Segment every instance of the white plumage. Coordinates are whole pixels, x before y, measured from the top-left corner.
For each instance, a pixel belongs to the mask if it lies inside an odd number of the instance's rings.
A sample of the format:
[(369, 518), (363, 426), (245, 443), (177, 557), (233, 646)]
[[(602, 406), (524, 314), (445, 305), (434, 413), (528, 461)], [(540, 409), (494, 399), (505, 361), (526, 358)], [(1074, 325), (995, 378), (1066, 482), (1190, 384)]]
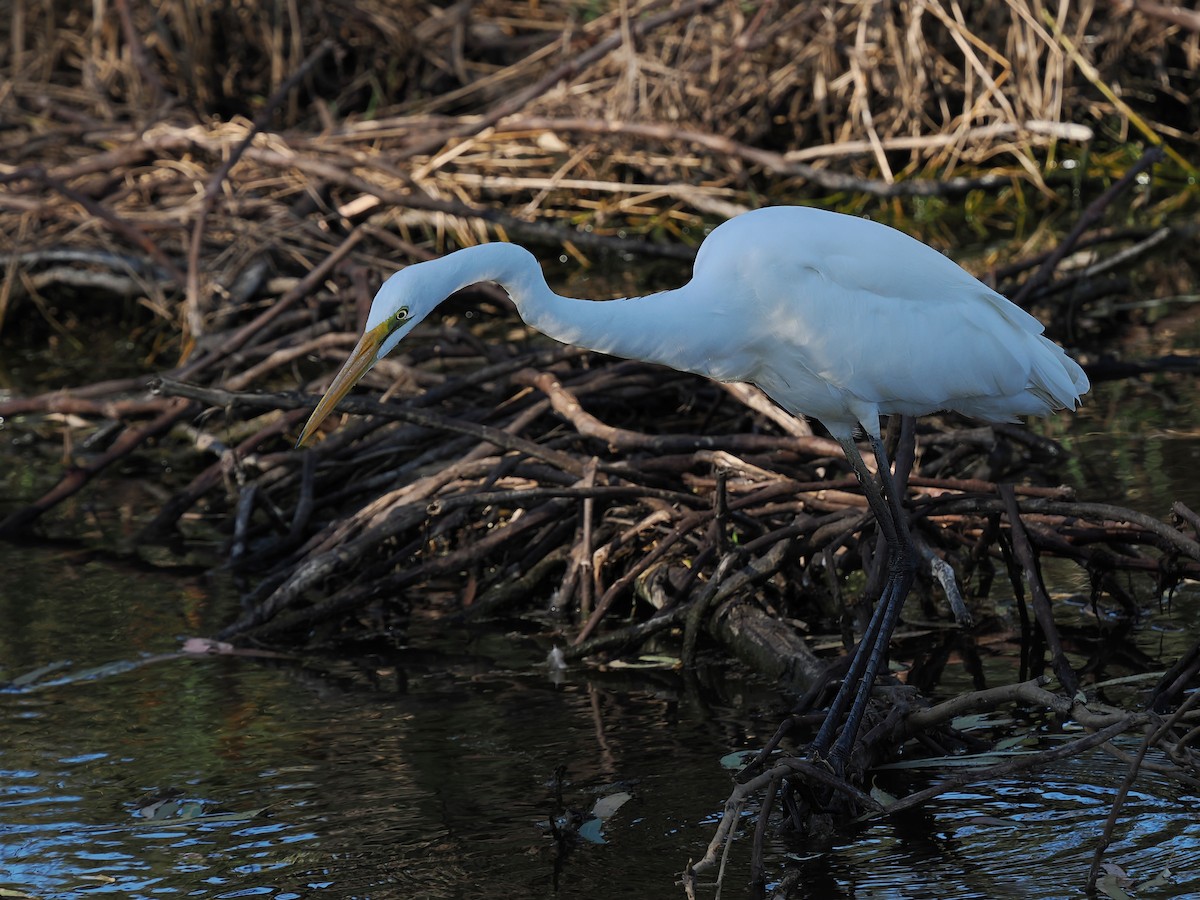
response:
[[(384, 284), (375, 298), (367, 325), (367, 334), (392, 321), (370, 362), (380, 358), (450, 293), (475, 282), (495, 281), (507, 290), (525, 321), (556, 339), (627, 358), (642, 359), (721, 380), (754, 382), (789, 412), (816, 417), (837, 437), (848, 436), (857, 424), (877, 436), (879, 414), (921, 415), (946, 408), (996, 422), (1073, 407), (1090, 386), (1080, 366), (1044, 335), (1041, 323), (933, 249), (886, 225), (805, 207), (771, 207), (747, 213), (718, 226), (701, 245), (691, 281), (679, 289), (625, 300), (585, 301), (558, 297), (548, 289), (535, 258), (517, 245), (498, 243), (474, 247), (401, 270)], [(393, 318), (400, 307), (409, 310), (402, 322)]]
[[(831, 757), (839, 764), (849, 752), (872, 683), (915, 571), (914, 553), (880, 437), (880, 414), (923, 415), (943, 408), (994, 421), (1074, 407), (1090, 385), (1082, 368), (1044, 335), (1041, 323), (931, 248), (894, 229), (871, 221), (810, 208), (772, 207), (745, 213), (715, 228), (699, 249), (692, 279), (681, 288), (642, 297), (598, 302), (560, 297), (549, 290), (535, 257), (516, 244), (485, 244), (405, 268), (388, 279), (375, 297), (363, 338), (314, 411), (301, 436), (302, 445), (354, 383), (448, 295), (470, 284), (493, 280), (506, 290), (526, 323), (559, 340), (622, 357), (650, 361), (720, 380), (754, 382), (789, 412), (816, 417), (842, 443), (890, 546), (889, 578), (876, 614), (813, 748), (824, 753), (856, 680), (863, 682)], [(872, 478), (851, 438), (858, 425), (867, 433), (877, 459), (881, 485)]]

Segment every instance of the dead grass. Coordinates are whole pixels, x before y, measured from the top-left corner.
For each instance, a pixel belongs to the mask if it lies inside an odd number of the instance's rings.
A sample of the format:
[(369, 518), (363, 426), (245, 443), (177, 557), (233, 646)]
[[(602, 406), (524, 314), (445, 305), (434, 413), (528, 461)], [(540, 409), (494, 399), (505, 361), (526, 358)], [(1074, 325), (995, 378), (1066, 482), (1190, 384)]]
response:
[[(1037, 189), (1060, 155), (1084, 156), (1103, 138), (1174, 141), (1186, 157), (1196, 148), (1198, 31), (1194, 16), (1149, 4), (1047, 7), (1033, 0), (987, 0), (967, 8), (946, 0), (804, 4), (715, 0), (487, 0), (440, 9), (411, 3), (298, 2), (277, 6), (116, 0), (96, 19), (88, 2), (42, 4), (16, 0), (10, 31), (0, 42), (0, 184), (0, 250), (9, 253), (0, 321), (14, 294), (36, 290), (36, 269), (10, 254), (50, 247), (105, 249), (143, 271), (145, 300), (160, 310), (182, 288), (192, 334), (248, 261), (267, 255), (285, 272), (311, 268), (346, 228), (365, 223), (414, 243), (465, 244), (537, 222), (563, 227), (528, 234), (581, 247), (577, 225), (602, 235), (631, 230), (678, 240), (684, 227), (760, 204), (816, 196), (835, 204), (863, 190), (877, 198), (1017, 185)], [(355, 252), (360, 263), (392, 267), (396, 248), (372, 235)], [(244, 140), (251, 146), (230, 173), (214, 175)], [(293, 75), (325, 38), (332, 46), (296, 80)]]

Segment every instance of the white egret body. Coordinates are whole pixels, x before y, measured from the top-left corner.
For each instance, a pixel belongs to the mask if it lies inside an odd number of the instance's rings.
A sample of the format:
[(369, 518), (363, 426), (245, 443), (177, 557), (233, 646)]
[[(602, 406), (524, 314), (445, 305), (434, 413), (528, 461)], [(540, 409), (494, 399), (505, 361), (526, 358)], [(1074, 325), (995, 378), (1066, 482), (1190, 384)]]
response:
[[(491, 281), (505, 289), (527, 324), (560, 341), (626, 358), (643, 360), (721, 380), (754, 383), (790, 413), (816, 417), (843, 445), (891, 549), (889, 581), (848, 676), (814, 747), (826, 751), (855, 681), (863, 682), (833, 755), (840, 761), (849, 752), (871, 685), (912, 579), (914, 566), (907, 528), (880, 439), (880, 414), (920, 415), (946, 409), (997, 422), (1074, 407), (1090, 385), (1081, 367), (1043, 334), (1041, 323), (928, 246), (882, 224), (809, 207), (772, 207), (746, 213), (715, 228), (699, 249), (691, 281), (680, 288), (642, 297), (598, 302), (560, 297), (549, 290), (537, 260), (521, 247), (503, 242), (476, 246), (403, 269), (386, 281), (374, 299), (364, 336), (313, 413), (299, 440), (303, 444), (356, 381), (446, 297), (467, 285)], [(852, 440), (857, 427), (867, 433), (878, 459), (881, 485), (871, 477)]]

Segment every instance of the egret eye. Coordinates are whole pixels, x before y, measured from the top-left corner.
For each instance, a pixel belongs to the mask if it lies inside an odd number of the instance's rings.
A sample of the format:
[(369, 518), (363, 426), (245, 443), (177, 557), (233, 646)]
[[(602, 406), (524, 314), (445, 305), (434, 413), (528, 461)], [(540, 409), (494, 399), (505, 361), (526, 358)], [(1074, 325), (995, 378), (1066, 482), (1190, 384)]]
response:
[(410, 315), (409, 310), (407, 306), (401, 306), (393, 315), (394, 324), (399, 325), (408, 319)]

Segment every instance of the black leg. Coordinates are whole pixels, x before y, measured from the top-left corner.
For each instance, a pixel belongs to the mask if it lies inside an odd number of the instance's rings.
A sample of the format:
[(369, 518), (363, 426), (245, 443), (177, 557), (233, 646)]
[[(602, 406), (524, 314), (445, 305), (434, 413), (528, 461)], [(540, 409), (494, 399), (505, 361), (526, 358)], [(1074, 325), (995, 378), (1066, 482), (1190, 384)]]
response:
[(849, 715), (828, 757), (835, 770), (841, 770), (853, 747), (879, 669), (887, 654), (888, 647), (915, 574), (915, 557), (908, 531), (907, 522), (882, 441), (873, 435), (870, 439), (878, 467), (878, 482), (869, 472), (853, 440), (845, 439), (840, 441), (862, 487), (888, 546), (888, 572), (886, 582), (869, 624), (857, 648), (849, 670), (810, 749), (819, 756), (828, 750), (846, 707), (850, 705)]
[(859, 655), (867, 653), (868, 657), (854, 700), (845, 724), (829, 756), (830, 763), (835, 769), (840, 771), (851, 752), (871, 694), (875, 679), (888, 651), (890, 641), (915, 575), (911, 553), (902, 554), (908, 561), (901, 561), (899, 571), (890, 571), (884, 592), (879, 601), (879, 607), (883, 613), (880, 628), (872, 643), (865, 636), (858, 651)]
[[(815, 738), (810, 745), (810, 752), (819, 755), (824, 755), (832, 745), (838, 727), (855, 691), (856, 686), (861, 682), (870, 656), (866, 649), (875, 644), (887, 608), (882, 601), (877, 604), (871, 618), (855, 651), (849, 668), (845, 674), (839, 689)], [(888, 589), (885, 585), (884, 596)]]

